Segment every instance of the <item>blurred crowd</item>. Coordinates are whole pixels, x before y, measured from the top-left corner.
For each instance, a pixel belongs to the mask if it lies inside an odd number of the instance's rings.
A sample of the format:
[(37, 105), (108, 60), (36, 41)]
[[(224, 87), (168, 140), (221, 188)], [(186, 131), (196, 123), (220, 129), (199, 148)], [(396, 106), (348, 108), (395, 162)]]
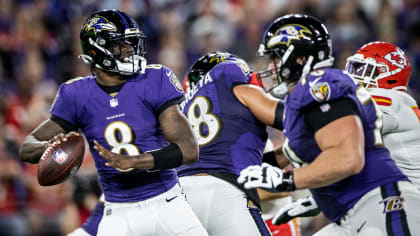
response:
[[(77, 56), (81, 53), (79, 38), (80, 28), (87, 16), (98, 10), (118, 8), (135, 17), (147, 37), (147, 62), (167, 65), (181, 79), (194, 60), (206, 53), (217, 50), (225, 50), (238, 55), (248, 61), (254, 70), (263, 70), (261, 60), (255, 56), (264, 28), (277, 17), (289, 13), (306, 13), (321, 19), (327, 26), (332, 37), (336, 67), (344, 68), (347, 56), (352, 55), (362, 44), (375, 40), (387, 41), (396, 44), (405, 51), (411, 61), (412, 73), (408, 91), (420, 103), (420, 2), (416, 0), (280, 0), (66, 0), (0, 0), (0, 235), (64, 235), (80, 225), (86, 219), (100, 192), (96, 179), (96, 172), (88, 151), (81, 169), (72, 180), (56, 186), (40, 187), (36, 178), (36, 165), (24, 164), (19, 160), (18, 149), (26, 134), (49, 116), (49, 107), (60, 84), (70, 78), (91, 75), (90, 67), (81, 63)], [(315, 230), (323, 222), (315, 221), (305, 224), (304, 232)]]

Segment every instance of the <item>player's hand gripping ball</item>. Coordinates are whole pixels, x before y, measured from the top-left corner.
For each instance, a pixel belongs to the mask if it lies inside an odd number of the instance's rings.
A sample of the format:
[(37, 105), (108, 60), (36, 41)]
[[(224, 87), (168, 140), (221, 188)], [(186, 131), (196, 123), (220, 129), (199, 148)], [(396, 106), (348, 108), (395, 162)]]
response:
[(54, 141), (50, 145), (43, 154), (39, 162), (37, 171), (38, 181), (40, 185), (45, 186), (55, 185), (63, 182), (78, 171), (82, 163), (85, 149), (85, 142), (83, 137), (79, 134), (75, 132), (72, 132), (68, 134), (54, 137)]

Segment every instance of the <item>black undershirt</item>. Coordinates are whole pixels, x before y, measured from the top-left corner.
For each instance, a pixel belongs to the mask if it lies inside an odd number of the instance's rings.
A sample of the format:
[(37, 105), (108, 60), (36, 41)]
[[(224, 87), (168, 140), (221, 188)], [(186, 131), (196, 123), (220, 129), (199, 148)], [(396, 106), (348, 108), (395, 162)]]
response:
[(125, 83), (119, 84), (121, 85), (109, 86), (102, 85), (98, 83), (97, 83), (100, 88), (104, 91), (109, 94), (119, 92), (121, 90)]
[(303, 109), (303, 113), (305, 122), (312, 132), (316, 132), (317, 131), (329, 123), (342, 117), (350, 115), (355, 115), (359, 116), (358, 110), (355, 103), (351, 99), (347, 98), (340, 98), (328, 102), (311, 104)]

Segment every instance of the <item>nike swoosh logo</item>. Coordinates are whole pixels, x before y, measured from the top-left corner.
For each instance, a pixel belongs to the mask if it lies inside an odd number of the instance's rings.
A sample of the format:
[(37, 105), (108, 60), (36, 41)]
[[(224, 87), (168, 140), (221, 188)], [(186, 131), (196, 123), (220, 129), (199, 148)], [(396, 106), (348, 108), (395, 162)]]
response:
[(166, 71), (168, 72), (165, 72), (168, 77), (170, 77), (172, 73), (171, 71)]
[(309, 82), (309, 86), (312, 87), (323, 77), (319, 77), (314, 80)]
[(179, 196), (174, 196), (174, 197), (167, 199), (169, 198), (166, 198), (166, 202), (169, 202), (173, 200)]
[(361, 229), (363, 228), (366, 223), (366, 221), (364, 221), (362, 225), (357, 229), (357, 233), (360, 233)]

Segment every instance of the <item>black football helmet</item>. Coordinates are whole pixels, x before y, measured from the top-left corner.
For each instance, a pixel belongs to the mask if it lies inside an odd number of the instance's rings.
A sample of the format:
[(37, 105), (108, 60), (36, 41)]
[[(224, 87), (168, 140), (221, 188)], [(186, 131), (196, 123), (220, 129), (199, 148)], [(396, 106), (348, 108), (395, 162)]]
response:
[[(107, 71), (118, 73), (122, 75), (131, 75), (144, 72), (146, 64), (146, 60), (144, 57), (146, 53), (145, 46), (145, 36), (133, 18), (127, 14), (121, 11), (113, 9), (109, 10), (98, 11), (90, 16), (83, 25), (80, 34), (81, 44), (83, 53), (80, 57), (84, 63), (90, 64), (94, 67)], [(129, 46), (129, 55), (122, 58), (122, 48)]]
[(215, 51), (207, 54), (199, 58), (193, 65), (190, 69), (187, 75), (189, 86), (191, 87), (204, 77), (213, 67), (222, 62), (227, 61), (232, 61), (239, 65), (244, 73), (247, 74), (252, 73), (248, 65), (244, 60), (237, 56), (231, 53)]
[[(287, 93), (287, 88), (297, 83), (299, 79), (307, 74), (310, 70), (325, 67), (332, 66), (334, 59), (331, 55), (332, 51), (331, 41), (327, 29), (324, 24), (317, 19), (311, 16), (298, 14), (291, 14), (278, 18), (269, 26), (265, 32), (257, 54), (260, 56), (267, 56), (274, 64), (274, 68), (264, 71), (258, 73), (258, 76), (263, 79), (270, 76), (269, 84), (265, 79), (264, 83), (272, 86), (266, 86), (266, 91), (270, 91), (274, 96), (281, 97)], [(307, 59), (301, 64), (297, 62), (297, 58), (302, 56)], [(277, 57), (280, 61), (276, 62)]]

